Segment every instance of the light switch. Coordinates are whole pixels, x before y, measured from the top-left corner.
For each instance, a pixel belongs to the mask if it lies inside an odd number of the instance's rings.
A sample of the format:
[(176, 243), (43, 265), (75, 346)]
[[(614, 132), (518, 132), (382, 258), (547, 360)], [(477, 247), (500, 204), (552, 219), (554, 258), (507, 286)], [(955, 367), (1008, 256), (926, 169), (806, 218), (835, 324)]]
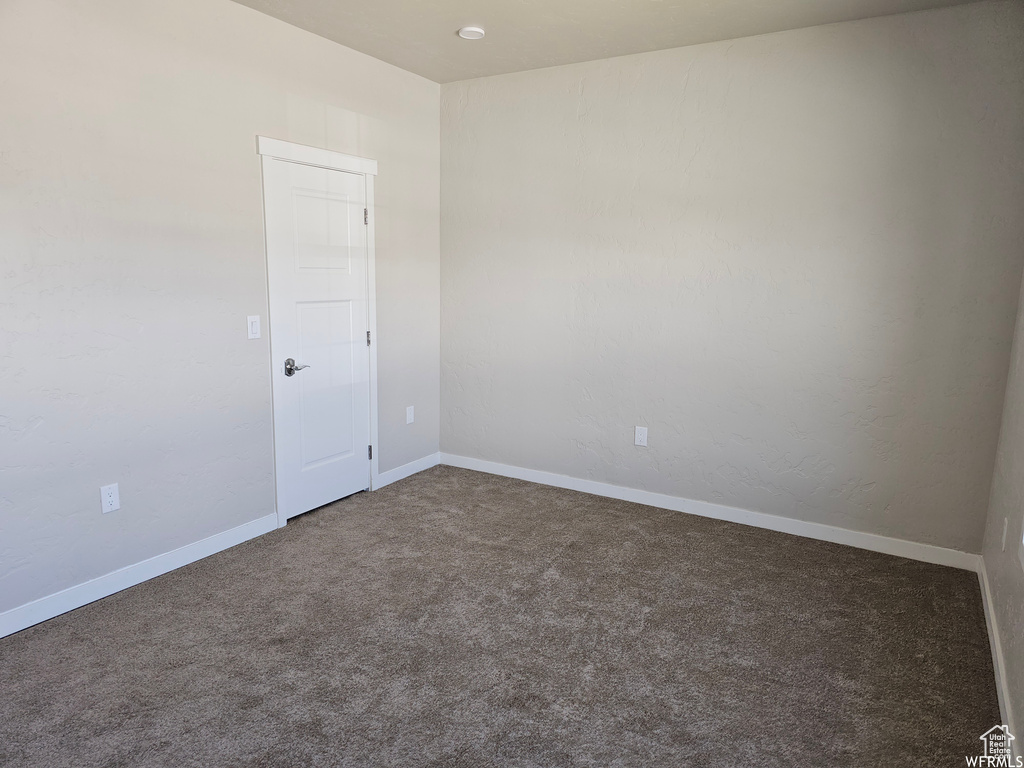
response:
[(258, 339), (261, 337), (260, 324), (260, 316), (247, 316), (248, 339)]

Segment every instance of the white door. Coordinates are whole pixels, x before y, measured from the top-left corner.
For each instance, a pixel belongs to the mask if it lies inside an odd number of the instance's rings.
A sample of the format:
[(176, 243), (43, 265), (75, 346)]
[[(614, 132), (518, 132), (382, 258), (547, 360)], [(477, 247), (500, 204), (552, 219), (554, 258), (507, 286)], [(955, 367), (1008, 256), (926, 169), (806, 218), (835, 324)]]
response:
[(268, 268), (275, 449), (278, 513), (282, 521), (369, 487), (371, 462), (368, 454), (370, 445), (366, 195), (365, 176), (263, 157), (265, 217)]

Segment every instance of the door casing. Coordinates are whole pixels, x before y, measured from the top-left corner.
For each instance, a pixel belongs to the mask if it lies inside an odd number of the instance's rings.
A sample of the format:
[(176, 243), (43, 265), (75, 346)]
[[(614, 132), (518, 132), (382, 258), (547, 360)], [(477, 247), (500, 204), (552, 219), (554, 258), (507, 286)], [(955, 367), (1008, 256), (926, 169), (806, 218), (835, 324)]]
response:
[[(366, 269), (368, 318), (371, 340), (369, 351), (369, 397), (370, 443), (373, 447), (370, 463), (370, 491), (379, 488), (377, 352), (376, 294), (375, 285), (375, 236), (374, 181), (377, 174), (377, 162), (373, 160), (257, 135), (257, 155), (289, 162), (362, 175), (365, 179), (366, 189), (367, 229), (366, 233), (367, 265)], [(277, 459), (274, 440), (272, 419), (271, 445), (274, 461), (275, 510), (280, 528), (287, 523), (278, 503), (277, 476)], [(266, 240), (264, 266), (266, 271), (268, 254)], [(268, 370), (274, 365), (268, 350)], [(269, 307), (269, 272), (267, 282), (267, 301)]]

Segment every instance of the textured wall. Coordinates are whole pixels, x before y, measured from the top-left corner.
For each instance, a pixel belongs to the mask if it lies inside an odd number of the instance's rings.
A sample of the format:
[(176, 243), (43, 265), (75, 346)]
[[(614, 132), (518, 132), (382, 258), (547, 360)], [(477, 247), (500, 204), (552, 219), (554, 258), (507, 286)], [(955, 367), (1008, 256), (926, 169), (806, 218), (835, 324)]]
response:
[[(439, 86), (225, 0), (6, 0), (0, 4), (0, 512), (0, 611), (274, 512), (266, 288), (260, 166), (254, 147), (257, 133), (379, 159), (377, 191), (381, 470), (437, 451), (439, 384)], [(98, 487), (119, 481), (122, 510), (101, 515)], [(264, 339), (247, 341), (244, 318), (253, 313), (264, 317)], [(417, 405), (417, 424), (405, 427), (405, 405)]]
[[(1024, 250), (1022, 19), (1020, 3), (982, 3), (952, 9), (856, 22), (444, 85), (442, 91), (442, 451), (950, 547), (980, 552)], [(633, 425), (650, 427), (650, 448), (633, 447)]]
[[(996, 460), (983, 553), (1006, 668), (1012, 731), (1020, 738), (1021, 715), (1024, 711), (1024, 545), (1021, 540), (1024, 536), (1024, 294), (1019, 312)], [(1003, 548), (1004, 520), (1006, 525), (1006, 544)]]

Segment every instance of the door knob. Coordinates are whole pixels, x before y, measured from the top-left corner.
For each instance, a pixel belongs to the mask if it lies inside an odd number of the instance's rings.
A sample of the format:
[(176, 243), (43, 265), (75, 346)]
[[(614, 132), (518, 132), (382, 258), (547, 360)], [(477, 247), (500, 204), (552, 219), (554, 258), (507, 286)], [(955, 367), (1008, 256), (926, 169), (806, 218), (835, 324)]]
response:
[(286, 376), (291, 377), (298, 371), (310, 367), (309, 365), (302, 364), (297, 366), (293, 358), (286, 358), (284, 365), (284, 372)]

